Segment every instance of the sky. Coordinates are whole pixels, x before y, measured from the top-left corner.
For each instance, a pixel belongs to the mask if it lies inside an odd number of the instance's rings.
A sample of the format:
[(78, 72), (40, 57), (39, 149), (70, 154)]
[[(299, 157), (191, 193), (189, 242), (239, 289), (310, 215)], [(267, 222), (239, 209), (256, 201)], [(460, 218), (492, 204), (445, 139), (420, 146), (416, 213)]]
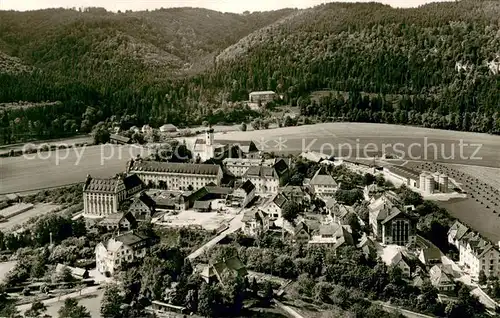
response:
[[(225, 12), (230, 12), (241, 13), (245, 11), (261, 11), (274, 10), (284, 8), (305, 8), (310, 7), (327, 2), (333, 2), (330, 0), (231, 0), (0, 0), (0, 10), (17, 10), (21, 11), (60, 7), (65, 8), (78, 7), (103, 7), (110, 11), (127, 10), (139, 10), (175, 7), (200, 7)], [(414, 7), (431, 2), (444, 1), (442, 0), (381, 0), (377, 1), (396, 7)], [(357, 2), (370, 2), (375, 0), (357, 0)]]

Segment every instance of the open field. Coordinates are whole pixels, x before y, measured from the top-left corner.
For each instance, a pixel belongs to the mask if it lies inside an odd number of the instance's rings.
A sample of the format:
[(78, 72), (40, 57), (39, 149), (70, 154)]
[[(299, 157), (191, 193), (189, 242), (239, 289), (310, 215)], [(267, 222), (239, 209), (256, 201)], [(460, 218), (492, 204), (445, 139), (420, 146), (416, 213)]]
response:
[(40, 204), (36, 204), (33, 208), (22, 213), (14, 216), (8, 219), (8, 221), (0, 223), (0, 230), (5, 231), (10, 230), (17, 225), (22, 224), (27, 221), (32, 217), (49, 213), (60, 207), (53, 204), (42, 203)]
[[(375, 147), (382, 148), (382, 144), (401, 143), (403, 149), (414, 143), (424, 143), (424, 138), (427, 137), (428, 152), (416, 146), (411, 149), (412, 156), (425, 155), (429, 161), (434, 159), (433, 147), (428, 143), (435, 143), (443, 147), (445, 156), (449, 156), (451, 145), (455, 146), (455, 159), (442, 158), (439, 147), (437, 161), (483, 166), (500, 167), (500, 137), (483, 134), (458, 132), (382, 124), (342, 123), (326, 123), (321, 124), (243, 132), (237, 131), (216, 134), (215, 139), (238, 140), (254, 140), (261, 149), (268, 152), (297, 154), (307, 149), (328, 153), (332, 151), (330, 145), (334, 146), (335, 153), (339, 153), (338, 144), (348, 143), (352, 149), (351, 156), (363, 157), (363, 147), (369, 143), (375, 143), (367, 148), (367, 152), (373, 153)], [(120, 146), (104, 145), (62, 150), (43, 153), (39, 157), (35, 154), (25, 157), (0, 158), (0, 194), (31, 190), (74, 183), (83, 181), (87, 174), (103, 177), (108, 177), (124, 171), (127, 160), (141, 153), (146, 154), (146, 149), (136, 146)], [(476, 157), (482, 157), (482, 160), (462, 159), (459, 155), (459, 147), (458, 143), (461, 138), (466, 143), (483, 144)], [(464, 147), (463, 157), (471, 157), (477, 147)], [(348, 155), (347, 147), (342, 147), (341, 155)], [(385, 147), (389, 152), (391, 147)]]

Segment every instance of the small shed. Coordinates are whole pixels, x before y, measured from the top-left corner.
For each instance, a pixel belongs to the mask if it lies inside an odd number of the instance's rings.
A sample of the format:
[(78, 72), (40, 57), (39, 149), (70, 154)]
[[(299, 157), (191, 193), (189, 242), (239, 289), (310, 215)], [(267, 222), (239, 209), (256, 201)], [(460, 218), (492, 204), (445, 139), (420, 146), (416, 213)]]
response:
[(129, 144), (131, 140), (130, 138), (116, 134), (111, 134), (110, 137), (110, 142), (116, 144)]
[(166, 124), (162, 125), (159, 129), (160, 129), (160, 132), (175, 132), (177, 131), (177, 127), (171, 124)]

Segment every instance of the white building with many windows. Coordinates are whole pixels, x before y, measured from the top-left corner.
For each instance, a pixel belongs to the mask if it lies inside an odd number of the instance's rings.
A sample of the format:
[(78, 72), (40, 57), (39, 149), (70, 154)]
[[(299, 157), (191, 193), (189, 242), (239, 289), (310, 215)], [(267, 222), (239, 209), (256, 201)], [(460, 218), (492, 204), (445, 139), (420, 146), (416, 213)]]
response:
[(103, 274), (109, 273), (111, 275), (120, 270), (123, 264), (134, 261), (136, 259), (145, 257), (147, 250), (154, 242), (154, 240), (146, 236), (139, 234), (130, 232), (110, 239), (105, 243), (98, 243), (95, 249), (96, 265), (98, 271)]
[(236, 177), (242, 177), (247, 171), (251, 167), (260, 167), (258, 166), (267, 167), (272, 167), (276, 161), (274, 159), (270, 159), (248, 158), (225, 158), (223, 162), (224, 167)]
[(137, 176), (132, 175), (124, 178), (120, 176), (113, 178), (93, 178), (89, 175), (88, 175), (84, 185), (83, 193), (84, 211), (84, 217), (102, 217), (118, 212), (119, 204), (128, 197), (142, 190), (143, 184)]
[(140, 161), (134, 163), (130, 162), (129, 172), (137, 174), (142, 181), (151, 187), (159, 187), (171, 190), (187, 190), (198, 189), (212, 183), (218, 186), (220, 185), (223, 174), (222, 168), (218, 165), (212, 164), (173, 163), (169, 162)]

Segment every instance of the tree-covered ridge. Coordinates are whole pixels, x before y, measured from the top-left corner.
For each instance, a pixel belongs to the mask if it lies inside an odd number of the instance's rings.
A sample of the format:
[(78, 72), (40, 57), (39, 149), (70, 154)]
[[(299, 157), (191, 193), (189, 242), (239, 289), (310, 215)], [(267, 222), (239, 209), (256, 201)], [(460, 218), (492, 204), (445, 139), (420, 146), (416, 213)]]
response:
[[(247, 121), (256, 114), (235, 102), (247, 99), (251, 90), (274, 90), (283, 96), (283, 103), (300, 106), (302, 115), (316, 117), (321, 121), (340, 120), (409, 124), (430, 127), (494, 133), (500, 133), (500, 2), (464, 0), (458, 2), (436, 3), (412, 9), (396, 9), (376, 3), (334, 3), (303, 10), (286, 10), (238, 15), (199, 9), (180, 8), (145, 12), (112, 13), (97, 9), (81, 12), (63, 9), (28, 12), (0, 12), (0, 50), (35, 69), (24, 73), (0, 72), (0, 102), (34, 101), (61, 101), (59, 106), (38, 110), (16, 110), (0, 115), (0, 135), (4, 142), (20, 140), (16, 132), (26, 132), (31, 138), (48, 138), (74, 134), (76, 127), (85, 132), (101, 121), (128, 122), (132, 125), (172, 123), (178, 125), (194, 125), (206, 120), (212, 123)], [(332, 92), (317, 100), (309, 96), (319, 90)], [(334, 92), (347, 92), (342, 97)]]

